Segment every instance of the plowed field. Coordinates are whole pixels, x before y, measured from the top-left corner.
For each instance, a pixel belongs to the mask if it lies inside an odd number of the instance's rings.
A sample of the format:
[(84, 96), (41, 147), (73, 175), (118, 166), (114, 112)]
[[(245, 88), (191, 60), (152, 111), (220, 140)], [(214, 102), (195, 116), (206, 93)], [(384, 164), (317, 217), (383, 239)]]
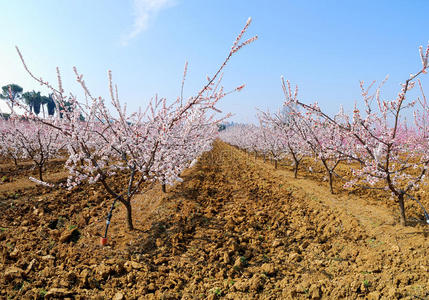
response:
[[(9, 299), (59, 298), (82, 299), (333, 299), (341, 298), (384, 299), (429, 299), (428, 228), (416, 219), (410, 226), (401, 227), (396, 206), (381, 195), (366, 195), (342, 191), (332, 196), (327, 184), (307, 173), (294, 180), (292, 172), (284, 166), (276, 170), (272, 165), (221, 142), (216, 142), (212, 151), (204, 155), (195, 166), (183, 174), (184, 181), (162, 193), (159, 186), (150, 187), (133, 201), (135, 230), (131, 232), (126, 230), (125, 211), (119, 204), (114, 213), (107, 246), (99, 246), (99, 237), (104, 232), (105, 218), (112, 201), (97, 185), (76, 188), (70, 191), (38, 187), (26, 179), (28, 170), (13, 173), (11, 180), (0, 185), (0, 298)], [(45, 178), (52, 181), (63, 181), (67, 173), (56, 167)], [(410, 216), (417, 216), (419, 212), (409, 205)], [(123, 178), (112, 178), (117, 185), (123, 184)], [(7, 167), (3, 165), (3, 173), (7, 173)]]

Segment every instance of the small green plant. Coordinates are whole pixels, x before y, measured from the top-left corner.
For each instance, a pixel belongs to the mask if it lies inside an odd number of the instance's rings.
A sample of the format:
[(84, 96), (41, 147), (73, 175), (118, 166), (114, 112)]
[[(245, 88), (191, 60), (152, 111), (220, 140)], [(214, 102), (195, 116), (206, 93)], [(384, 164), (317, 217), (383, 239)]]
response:
[(363, 282), (363, 284), (365, 288), (366, 289), (368, 289), (370, 287), (370, 283), (366, 278)]
[(3, 232), (9, 230), (7, 228), (1, 227), (0, 228), (0, 232)]
[(310, 198), (310, 200), (317, 202), (320, 202), (319, 198), (317, 196), (313, 195), (311, 195)]
[(370, 243), (370, 244), (375, 242), (376, 241), (375, 238), (370, 238), (369, 240), (368, 238), (368, 243)]
[(50, 240), (48, 246), (49, 249), (52, 249), (55, 245), (55, 241), (51, 239)]
[(68, 229), (69, 227), (69, 230), (72, 230), (78, 227), (75, 225), (69, 225)]
[(215, 288), (214, 290), (213, 288), (213, 293), (217, 296), (221, 296), (222, 294), (222, 292), (220, 288)]
[(231, 286), (235, 284), (235, 281), (234, 280), (230, 280), (228, 283), (230, 284), (228, 285), (232, 285)]
[(383, 242), (381, 241), (376, 241), (376, 239), (375, 238), (371, 238), (367, 240), (367, 242), (369, 245), (369, 246), (373, 248), (379, 246), (383, 244)]
[(39, 294), (43, 299), (47, 293), (47, 290), (43, 288), (42, 287), (39, 291)]
[(14, 192), (8, 194), (8, 198), (14, 199), (18, 199), (20, 196), (21, 195), (17, 192), (13, 193)]

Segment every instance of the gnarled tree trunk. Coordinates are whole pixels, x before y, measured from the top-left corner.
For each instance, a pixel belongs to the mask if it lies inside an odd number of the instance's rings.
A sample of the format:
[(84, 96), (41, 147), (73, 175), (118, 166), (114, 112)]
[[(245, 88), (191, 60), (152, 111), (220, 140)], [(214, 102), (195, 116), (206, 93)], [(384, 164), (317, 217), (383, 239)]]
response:
[(400, 219), (401, 225), (405, 226), (406, 224), (406, 219), (404, 203), (404, 194), (402, 193), (398, 195), (398, 200), (400, 211)]

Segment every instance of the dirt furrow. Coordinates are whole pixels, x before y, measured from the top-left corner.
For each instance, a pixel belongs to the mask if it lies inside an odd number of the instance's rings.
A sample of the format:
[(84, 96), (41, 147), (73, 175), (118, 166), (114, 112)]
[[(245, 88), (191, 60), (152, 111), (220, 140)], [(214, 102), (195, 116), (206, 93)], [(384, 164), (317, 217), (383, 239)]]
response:
[[(274, 170), (272, 166), (221, 142), (216, 142), (212, 151), (203, 155), (195, 167), (183, 173), (183, 182), (162, 193), (159, 185), (144, 192), (133, 201), (136, 231), (125, 230), (125, 210), (119, 205), (115, 210), (109, 234), (109, 244), (104, 248), (97, 243), (104, 228), (104, 218), (112, 200), (97, 186), (78, 187), (71, 191), (44, 188), (38, 189), (24, 188), (17, 199), (11, 199), (11, 206), (1, 211), (0, 254), (0, 296), (12, 299), (39, 298), (49, 294), (51, 298), (100, 299), (121, 298), (132, 299), (307, 299), (366, 298), (370, 299), (427, 298), (429, 262), (426, 251), (428, 241), (422, 232), (424, 227), (418, 226), (402, 229), (397, 226), (393, 211), (367, 205), (356, 196), (330, 195), (324, 185), (308, 179), (293, 179), (287, 170)], [(114, 177), (114, 184), (121, 185), (123, 179)]]

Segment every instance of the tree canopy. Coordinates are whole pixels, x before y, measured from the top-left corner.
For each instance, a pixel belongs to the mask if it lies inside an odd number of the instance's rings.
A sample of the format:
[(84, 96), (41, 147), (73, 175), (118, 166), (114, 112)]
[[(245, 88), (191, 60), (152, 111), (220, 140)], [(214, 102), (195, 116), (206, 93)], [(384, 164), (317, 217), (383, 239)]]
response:
[(18, 99), (21, 95), (23, 91), (23, 88), (20, 86), (16, 84), (9, 84), (2, 87), (2, 93), (0, 94), (0, 98), (3, 99), (7, 99), (11, 101), (13, 106), (16, 99)]

